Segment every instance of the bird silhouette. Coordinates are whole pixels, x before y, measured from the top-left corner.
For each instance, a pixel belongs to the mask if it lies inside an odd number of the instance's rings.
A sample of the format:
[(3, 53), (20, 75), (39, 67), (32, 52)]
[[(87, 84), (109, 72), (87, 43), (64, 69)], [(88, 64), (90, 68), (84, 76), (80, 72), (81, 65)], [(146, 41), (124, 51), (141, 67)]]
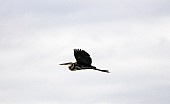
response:
[(60, 65), (70, 65), (68, 66), (69, 70), (74, 71), (78, 70), (91, 69), (103, 72), (110, 73), (108, 70), (103, 70), (99, 69), (94, 66), (90, 65), (92, 64), (92, 60), (89, 54), (85, 51), (81, 49), (74, 49), (74, 56), (76, 60), (76, 62), (75, 63), (71, 62), (59, 64)]

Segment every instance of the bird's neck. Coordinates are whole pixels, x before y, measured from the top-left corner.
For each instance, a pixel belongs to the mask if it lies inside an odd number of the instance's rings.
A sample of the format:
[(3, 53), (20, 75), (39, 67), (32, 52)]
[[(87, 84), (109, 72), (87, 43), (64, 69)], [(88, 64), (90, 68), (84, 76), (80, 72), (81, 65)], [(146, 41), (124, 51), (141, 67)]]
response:
[(69, 67), (70, 70), (73, 71), (75, 70), (75, 63), (72, 63)]

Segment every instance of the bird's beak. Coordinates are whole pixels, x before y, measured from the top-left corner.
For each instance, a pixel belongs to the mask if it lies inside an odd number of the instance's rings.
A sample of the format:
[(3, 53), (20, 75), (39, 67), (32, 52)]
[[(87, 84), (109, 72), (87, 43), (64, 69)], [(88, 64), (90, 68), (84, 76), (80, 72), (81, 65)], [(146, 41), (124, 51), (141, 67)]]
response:
[(63, 64), (58, 64), (61, 65), (70, 65), (72, 63), (61, 63)]

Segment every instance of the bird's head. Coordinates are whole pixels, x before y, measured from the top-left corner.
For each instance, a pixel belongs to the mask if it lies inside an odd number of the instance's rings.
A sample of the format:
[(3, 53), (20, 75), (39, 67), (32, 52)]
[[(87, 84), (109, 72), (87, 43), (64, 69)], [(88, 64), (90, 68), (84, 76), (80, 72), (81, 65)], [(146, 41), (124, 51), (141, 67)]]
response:
[(75, 63), (69, 62), (67, 63), (63, 63), (58, 65), (69, 65), (68, 68), (72, 71), (76, 70), (75, 69)]

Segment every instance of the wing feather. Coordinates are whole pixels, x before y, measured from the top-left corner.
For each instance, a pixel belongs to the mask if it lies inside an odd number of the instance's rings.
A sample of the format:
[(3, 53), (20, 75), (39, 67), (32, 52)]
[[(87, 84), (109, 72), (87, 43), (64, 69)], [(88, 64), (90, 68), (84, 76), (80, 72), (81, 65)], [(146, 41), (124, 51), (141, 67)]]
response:
[(91, 65), (92, 61), (91, 57), (90, 56), (86, 51), (79, 49), (74, 49), (74, 55), (76, 60), (78, 64), (83, 65), (89, 65), (87, 66)]

